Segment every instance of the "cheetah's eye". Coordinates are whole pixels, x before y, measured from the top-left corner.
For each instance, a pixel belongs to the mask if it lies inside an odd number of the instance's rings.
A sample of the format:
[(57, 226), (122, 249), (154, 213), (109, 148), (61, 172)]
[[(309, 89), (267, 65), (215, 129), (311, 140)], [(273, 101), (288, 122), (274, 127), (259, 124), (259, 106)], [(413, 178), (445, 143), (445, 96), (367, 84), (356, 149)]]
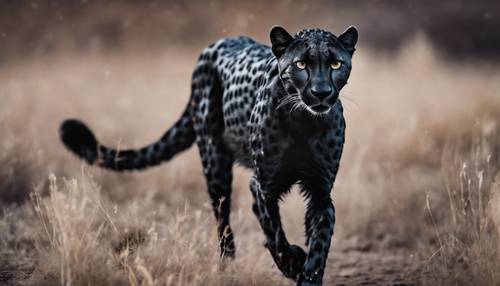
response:
[(336, 70), (340, 68), (342, 64), (340, 61), (336, 61), (332, 63), (330, 64), (332, 65), (330, 65), (332, 69)]
[(306, 68), (306, 66), (305, 62), (301, 61), (298, 61), (295, 63), (298, 68), (302, 70)]

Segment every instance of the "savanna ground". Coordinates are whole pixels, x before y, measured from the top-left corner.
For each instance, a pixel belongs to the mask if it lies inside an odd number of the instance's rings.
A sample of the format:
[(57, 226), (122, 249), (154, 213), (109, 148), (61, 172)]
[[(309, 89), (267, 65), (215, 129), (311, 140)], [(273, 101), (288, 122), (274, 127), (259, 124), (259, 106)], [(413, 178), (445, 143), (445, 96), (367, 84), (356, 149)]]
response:
[[(112, 55), (55, 55), (3, 66), (0, 70), (0, 195), (0, 285), (293, 285), (291, 281), (284, 279), (263, 246), (264, 237), (251, 210), (251, 196), (248, 190), (249, 172), (235, 166), (232, 222), (237, 244), (237, 258), (230, 263), (219, 263), (216, 229), (204, 183), (196, 147), (159, 167), (139, 173), (114, 173), (86, 166), (62, 147), (57, 132), (60, 122), (67, 117), (81, 118), (89, 124), (104, 143), (121, 147), (137, 147), (157, 139), (179, 116), (189, 96), (190, 76), (199, 50), (170, 48), (158, 54), (131, 53)], [(414, 285), (498, 285), (500, 278), (498, 253), (500, 224), (500, 71), (474, 62), (459, 63), (442, 60), (423, 37), (417, 37), (397, 54), (385, 55), (360, 47), (355, 55), (351, 80), (342, 95), (348, 127), (345, 151), (333, 195), (337, 211), (337, 224), (325, 279), (325, 285)], [(290, 241), (303, 245), (303, 221), (304, 203), (295, 190), (282, 203), (282, 215)]]

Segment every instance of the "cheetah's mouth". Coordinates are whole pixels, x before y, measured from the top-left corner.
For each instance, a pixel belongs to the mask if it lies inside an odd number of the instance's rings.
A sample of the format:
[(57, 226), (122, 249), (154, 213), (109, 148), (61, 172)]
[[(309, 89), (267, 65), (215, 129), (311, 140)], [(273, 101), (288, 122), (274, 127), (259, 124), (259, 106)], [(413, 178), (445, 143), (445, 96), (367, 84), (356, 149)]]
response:
[(313, 110), (313, 113), (319, 113), (319, 114), (328, 112), (329, 111), (331, 107), (327, 105), (321, 103), (309, 107), (312, 112)]

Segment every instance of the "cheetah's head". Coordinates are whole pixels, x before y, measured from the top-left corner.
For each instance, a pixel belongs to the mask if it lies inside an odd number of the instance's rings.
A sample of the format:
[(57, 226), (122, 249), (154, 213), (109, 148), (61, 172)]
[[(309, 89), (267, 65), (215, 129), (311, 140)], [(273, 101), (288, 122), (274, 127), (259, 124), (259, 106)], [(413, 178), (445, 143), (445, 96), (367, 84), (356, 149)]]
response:
[(358, 38), (358, 32), (356, 28), (351, 26), (338, 37), (327, 31), (319, 29), (306, 29), (292, 36), (282, 27), (276, 26), (270, 30), (270, 37), (272, 45), (272, 51), (277, 59), (281, 80), (288, 94), (288, 98), (282, 99), (315, 114), (325, 114), (337, 103), (340, 91), (347, 82), (351, 69), (351, 60)]

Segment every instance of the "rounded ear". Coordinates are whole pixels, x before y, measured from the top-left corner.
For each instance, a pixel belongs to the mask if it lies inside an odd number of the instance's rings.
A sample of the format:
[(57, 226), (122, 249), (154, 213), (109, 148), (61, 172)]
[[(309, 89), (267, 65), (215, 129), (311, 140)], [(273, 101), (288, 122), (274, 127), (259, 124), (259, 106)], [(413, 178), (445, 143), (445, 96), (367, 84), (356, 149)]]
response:
[(272, 51), (274, 55), (278, 58), (283, 54), (286, 49), (291, 43), (293, 41), (293, 37), (283, 28), (279, 26), (275, 26), (271, 29), (270, 34), (270, 38), (272, 46)]
[(356, 27), (352, 26), (349, 26), (345, 32), (338, 36), (338, 39), (347, 51), (349, 51), (351, 55), (353, 54), (355, 50), (355, 46), (358, 40), (358, 31)]

